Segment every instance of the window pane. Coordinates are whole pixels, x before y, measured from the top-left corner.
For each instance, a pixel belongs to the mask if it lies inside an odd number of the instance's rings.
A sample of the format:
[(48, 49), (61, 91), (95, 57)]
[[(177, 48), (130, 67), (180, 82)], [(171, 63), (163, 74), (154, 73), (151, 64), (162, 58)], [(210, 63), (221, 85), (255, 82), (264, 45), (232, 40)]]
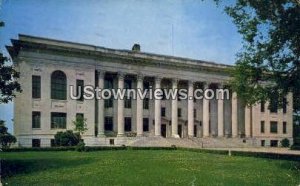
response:
[(83, 99), (84, 91), (84, 80), (76, 80), (76, 84), (77, 96), (80, 94), (80, 98), (77, 100), (82, 101), (85, 99)]
[(144, 132), (148, 132), (149, 130), (149, 118), (143, 118), (143, 130)]
[(39, 76), (32, 76), (32, 98), (41, 98), (41, 77)]
[(32, 112), (32, 128), (40, 128), (40, 119), (41, 115), (40, 112)]
[(270, 128), (271, 126), (270, 131), (272, 133), (277, 133), (278, 129), (277, 128), (277, 122), (273, 121), (270, 122)]
[(287, 132), (287, 123), (285, 122), (283, 122), (283, 133), (286, 134)]
[(61, 71), (56, 71), (52, 73), (51, 78), (51, 99), (64, 100), (66, 100), (67, 88), (67, 84), (66, 75)]
[(54, 129), (65, 129), (66, 127), (66, 113), (51, 113), (51, 128)]

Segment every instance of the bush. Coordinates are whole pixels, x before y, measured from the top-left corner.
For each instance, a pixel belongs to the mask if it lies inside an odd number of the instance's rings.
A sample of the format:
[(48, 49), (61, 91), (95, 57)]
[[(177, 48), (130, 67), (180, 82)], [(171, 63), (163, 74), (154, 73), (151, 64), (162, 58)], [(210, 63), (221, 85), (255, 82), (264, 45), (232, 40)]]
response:
[(72, 130), (68, 130), (64, 132), (56, 132), (58, 133), (54, 136), (55, 140), (55, 144), (58, 146), (74, 146), (78, 144), (79, 142), (80, 137), (79, 133), (73, 133), (73, 131)]
[(76, 151), (81, 152), (85, 151), (86, 150), (84, 141), (83, 140), (79, 140), (81, 141), (77, 144), (76, 149)]
[(290, 145), (290, 143), (288, 139), (286, 138), (285, 138), (281, 140), (281, 146), (284, 147), (289, 147)]
[(291, 146), (291, 150), (300, 150), (300, 145), (299, 144), (295, 144)]

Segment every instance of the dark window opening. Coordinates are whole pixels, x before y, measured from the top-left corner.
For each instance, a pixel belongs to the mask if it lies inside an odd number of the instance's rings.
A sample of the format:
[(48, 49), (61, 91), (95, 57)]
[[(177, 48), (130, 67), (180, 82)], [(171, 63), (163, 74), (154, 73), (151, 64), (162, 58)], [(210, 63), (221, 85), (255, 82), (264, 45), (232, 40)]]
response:
[(270, 124), (270, 132), (273, 133), (277, 133), (278, 131), (278, 123), (274, 121), (271, 121)]
[(65, 73), (61, 71), (56, 71), (52, 73), (51, 78), (51, 99), (64, 100), (66, 100), (67, 92), (67, 79)]
[(32, 76), (32, 98), (41, 98), (41, 77), (39, 76)]
[(41, 143), (40, 145), (41, 141), (40, 139), (32, 139), (32, 147), (40, 147)]
[(105, 131), (113, 131), (113, 117), (105, 117), (104, 125)]
[(261, 140), (261, 146), (264, 147), (265, 145), (265, 140)]
[(149, 108), (149, 98), (145, 98), (143, 101), (143, 109), (148, 110)]
[(261, 130), (260, 128), (262, 134), (263, 133), (265, 132), (265, 121), (261, 121)]
[(262, 101), (261, 104), (261, 109), (260, 107), (261, 111), (261, 112), (265, 112), (265, 101)]
[(80, 94), (80, 97), (78, 99), (79, 101), (83, 101), (84, 99), (83, 100), (84, 96), (83, 98), (84, 92), (84, 80), (76, 80), (77, 96)]
[(287, 122), (283, 122), (283, 134), (286, 134), (287, 132)]
[(125, 117), (124, 121), (125, 119), (124, 124), (125, 124), (124, 127), (125, 132), (131, 132), (132, 127), (131, 124), (131, 117)]
[(41, 128), (40, 124), (41, 118), (41, 113), (39, 112), (32, 112), (32, 128)]
[(161, 109), (161, 116), (164, 117), (166, 116), (166, 109), (167, 108), (163, 107)]
[(60, 113), (52, 112), (51, 115), (51, 129), (66, 129), (66, 120), (67, 114), (65, 113)]
[(144, 132), (148, 132), (149, 130), (149, 118), (143, 118), (143, 130)]
[(278, 140), (271, 140), (270, 142), (270, 146), (273, 147), (278, 147)]
[(182, 111), (179, 107), (178, 109), (178, 114), (177, 112), (178, 116), (178, 117), (182, 117)]

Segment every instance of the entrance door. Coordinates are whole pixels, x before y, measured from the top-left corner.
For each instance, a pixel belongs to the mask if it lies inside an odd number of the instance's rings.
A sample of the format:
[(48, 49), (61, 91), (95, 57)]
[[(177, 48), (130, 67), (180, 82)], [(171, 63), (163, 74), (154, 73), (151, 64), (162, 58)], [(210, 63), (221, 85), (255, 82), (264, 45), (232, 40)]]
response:
[(181, 139), (182, 137), (182, 125), (178, 125), (178, 134)]
[(162, 124), (161, 127), (161, 136), (165, 138), (166, 138), (166, 124)]

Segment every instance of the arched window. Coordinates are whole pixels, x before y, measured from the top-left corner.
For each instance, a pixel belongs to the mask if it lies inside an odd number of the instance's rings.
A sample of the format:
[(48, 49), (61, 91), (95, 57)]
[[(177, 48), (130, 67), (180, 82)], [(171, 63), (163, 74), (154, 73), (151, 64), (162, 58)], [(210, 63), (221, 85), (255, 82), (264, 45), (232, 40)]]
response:
[(67, 82), (65, 73), (61, 71), (54, 71), (51, 76), (51, 99), (64, 100), (66, 100), (67, 92)]

